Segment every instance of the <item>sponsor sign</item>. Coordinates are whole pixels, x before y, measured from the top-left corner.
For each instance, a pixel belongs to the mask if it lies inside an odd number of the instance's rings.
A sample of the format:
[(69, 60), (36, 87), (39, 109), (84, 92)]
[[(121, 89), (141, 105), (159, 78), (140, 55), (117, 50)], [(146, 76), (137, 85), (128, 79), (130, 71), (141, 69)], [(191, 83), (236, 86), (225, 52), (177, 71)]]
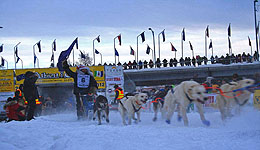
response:
[(14, 92), (14, 79), (13, 70), (0, 70), (0, 92)]
[(123, 89), (124, 92), (124, 79), (123, 70), (122, 66), (105, 66), (106, 75), (105, 79), (106, 83), (106, 96), (110, 104), (114, 99), (115, 97), (114, 85), (116, 84)]
[[(74, 82), (73, 79), (64, 72), (59, 72), (57, 68), (42, 68), (38, 69), (19, 69), (15, 70), (16, 78), (16, 85), (19, 85), (23, 83), (24, 79), (24, 75), (27, 71), (31, 71), (36, 73), (38, 75), (38, 79), (36, 83), (37, 84), (48, 84), (67, 83), (72, 83)], [(105, 80), (104, 75), (105, 77), (104, 70), (104, 66), (91, 66), (89, 67), (92, 72), (94, 77), (97, 81), (99, 86), (99, 88), (105, 88)], [(76, 72), (76, 67), (70, 67), (70, 69), (74, 72)]]
[(254, 100), (253, 98), (255, 108), (258, 108), (260, 111), (260, 88), (259, 90), (255, 90), (254, 95)]

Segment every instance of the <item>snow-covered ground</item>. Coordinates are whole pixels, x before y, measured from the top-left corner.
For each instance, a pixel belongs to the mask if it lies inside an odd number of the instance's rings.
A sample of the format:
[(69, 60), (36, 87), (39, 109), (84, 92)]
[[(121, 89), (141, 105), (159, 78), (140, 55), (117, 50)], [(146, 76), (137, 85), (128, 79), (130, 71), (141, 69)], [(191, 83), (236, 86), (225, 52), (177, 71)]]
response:
[(138, 124), (123, 126), (121, 120), (119, 113), (115, 111), (110, 111), (110, 124), (104, 123), (98, 126), (96, 121), (77, 121), (76, 117), (76, 113), (57, 114), (53, 115), (37, 117), (36, 120), (20, 122), (13, 121), (8, 123), (0, 123), (0, 150), (44, 150), (48, 149), (59, 150), (130, 150), (162, 150), (166, 149), (197, 150), (260, 150), (260, 112), (251, 107), (243, 111), (241, 115), (228, 120), (224, 124), (220, 119), (220, 112), (212, 111), (205, 113), (207, 120), (211, 121), (211, 126), (207, 127), (202, 124), (197, 113), (189, 113), (188, 115), (190, 126), (184, 128), (183, 122), (176, 122), (176, 116), (173, 117), (172, 124), (168, 125), (161, 118), (156, 122), (152, 122), (153, 113), (149, 112), (142, 112), (141, 117), (142, 121)]

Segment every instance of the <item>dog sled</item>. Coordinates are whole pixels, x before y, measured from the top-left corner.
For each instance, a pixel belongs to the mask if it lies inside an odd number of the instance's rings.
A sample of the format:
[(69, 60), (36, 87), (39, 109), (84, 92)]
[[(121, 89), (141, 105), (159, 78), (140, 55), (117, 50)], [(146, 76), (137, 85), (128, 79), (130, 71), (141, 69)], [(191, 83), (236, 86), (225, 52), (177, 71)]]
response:
[(80, 95), (81, 103), (83, 114), (83, 118), (87, 119), (92, 120), (94, 113), (94, 101), (95, 97), (94, 94), (87, 94), (85, 95)]

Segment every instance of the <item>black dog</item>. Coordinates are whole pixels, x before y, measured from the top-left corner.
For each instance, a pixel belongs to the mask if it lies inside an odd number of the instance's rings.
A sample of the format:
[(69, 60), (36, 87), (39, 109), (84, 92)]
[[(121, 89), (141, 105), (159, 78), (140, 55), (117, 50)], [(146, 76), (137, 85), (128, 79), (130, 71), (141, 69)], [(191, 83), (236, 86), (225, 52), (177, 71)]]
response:
[(109, 110), (108, 101), (106, 97), (101, 95), (99, 95), (96, 99), (94, 103), (94, 115), (93, 120), (95, 120), (96, 116), (96, 112), (98, 116), (98, 125), (101, 125), (101, 114), (103, 111), (103, 117), (107, 118), (106, 119), (106, 122), (109, 123)]

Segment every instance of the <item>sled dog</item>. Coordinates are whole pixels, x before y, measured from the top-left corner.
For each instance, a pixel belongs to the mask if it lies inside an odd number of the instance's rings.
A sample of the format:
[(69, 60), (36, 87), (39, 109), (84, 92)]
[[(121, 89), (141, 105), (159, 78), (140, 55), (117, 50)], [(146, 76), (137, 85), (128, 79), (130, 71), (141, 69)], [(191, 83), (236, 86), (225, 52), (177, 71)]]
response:
[(208, 126), (210, 125), (210, 122), (206, 120), (204, 115), (202, 103), (203, 104), (207, 99), (205, 87), (194, 81), (183, 81), (182, 83), (178, 85), (172, 90), (168, 91), (167, 95), (165, 97), (165, 101), (163, 109), (167, 114), (166, 115), (166, 121), (169, 125), (170, 124), (170, 120), (174, 112), (177, 105), (179, 106), (181, 115), (183, 119), (185, 127), (186, 126), (188, 126), (188, 120), (186, 112), (186, 110), (189, 104), (194, 103), (195, 103), (197, 108), (200, 115), (200, 117), (203, 123)]
[[(130, 125), (132, 119), (136, 120), (136, 122), (140, 122), (140, 116), (142, 105), (145, 104), (148, 98), (148, 97), (147, 93), (139, 93), (134, 96), (129, 96), (122, 98), (118, 105), (118, 111), (120, 112), (122, 119), (124, 125), (126, 125), (126, 121), (125, 120), (126, 116), (128, 116), (128, 125)], [(135, 119), (135, 112), (137, 115), (137, 119)]]
[(236, 82), (232, 82), (224, 84), (219, 88), (225, 93), (223, 95), (219, 94), (217, 95), (216, 100), (217, 107), (219, 110), (221, 114), (221, 119), (224, 120), (228, 117), (230, 117), (232, 116), (231, 111), (234, 107), (235, 111), (235, 113), (240, 113), (240, 107), (245, 105), (248, 101), (250, 99), (251, 91), (245, 89), (240, 91), (232, 92), (234, 90), (242, 88), (253, 85), (254, 84), (254, 80), (250, 79), (244, 79)]
[(96, 113), (98, 117), (98, 125), (101, 125), (101, 117), (105, 117), (106, 118), (106, 122), (109, 123), (109, 107), (107, 98), (105, 96), (99, 95), (96, 99), (94, 103), (94, 113), (93, 120), (97, 119), (96, 118)]

